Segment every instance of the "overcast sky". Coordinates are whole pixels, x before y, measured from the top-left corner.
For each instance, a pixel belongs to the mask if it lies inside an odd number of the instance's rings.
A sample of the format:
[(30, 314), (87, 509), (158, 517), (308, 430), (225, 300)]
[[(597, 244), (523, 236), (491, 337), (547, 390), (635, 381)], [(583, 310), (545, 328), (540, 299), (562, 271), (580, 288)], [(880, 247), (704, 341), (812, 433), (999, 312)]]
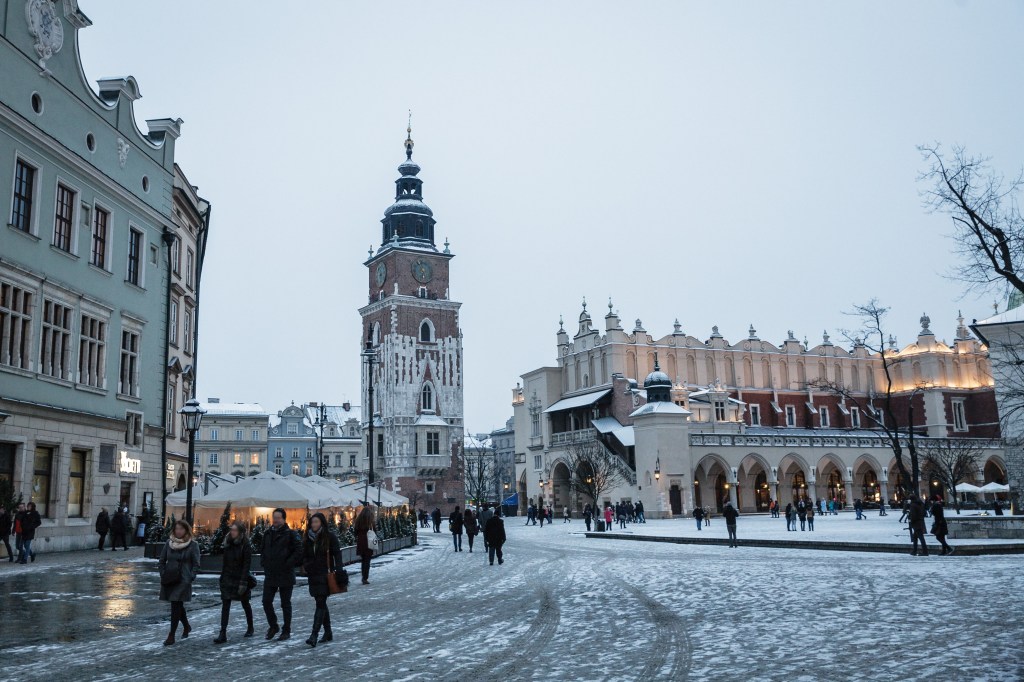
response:
[(945, 276), (952, 265), (947, 219), (923, 211), (916, 176), (925, 167), (915, 147), (925, 142), (962, 143), (1010, 172), (1024, 161), (1021, 129), (1024, 5), (1016, 2), (786, 3), (580, 2), (451, 3), (109, 2), (79, 0), (95, 25), (80, 32), (87, 77), (135, 75), (145, 96), (135, 104), (138, 119), (175, 116), (185, 119), (176, 157), (190, 179), (214, 205), (202, 297), (199, 394), (261, 403), (272, 413), (293, 401), (359, 401), (359, 307), (367, 298), (364, 258), (393, 195), (409, 108), (426, 201), (453, 246), (452, 298), (463, 301), (467, 431), (499, 427), (511, 413), (510, 391), (522, 373), (554, 361), (558, 316), (564, 314), (571, 334), (583, 295), (602, 318), (610, 295), (629, 329), (638, 317), (655, 337), (671, 332), (673, 319), (702, 340), (716, 323), (729, 341), (743, 339), (752, 322), (760, 337), (779, 343), (789, 328), (812, 343), (852, 323), (842, 312), (874, 296), (893, 307), (891, 328), (903, 344), (915, 337), (921, 312), (929, 313), (939, 338), (952, 339), (958, 307), (969, 320), (991, 314), (992, 295), (962, 297), (963, 287)]

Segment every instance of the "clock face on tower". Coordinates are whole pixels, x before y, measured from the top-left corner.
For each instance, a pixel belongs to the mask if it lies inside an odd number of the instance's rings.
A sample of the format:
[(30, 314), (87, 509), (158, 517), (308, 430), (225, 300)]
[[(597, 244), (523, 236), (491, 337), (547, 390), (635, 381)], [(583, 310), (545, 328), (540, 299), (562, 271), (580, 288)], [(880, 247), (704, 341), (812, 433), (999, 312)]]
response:
[(422, 284), (425, 284), (431, 281), (432, 277), (432, 267), (429, 262), (423, 259), (418, 259), (412, 263), (412, 272), (416, 280)]
[(377, 286), (383, 286), (387, 278), (387, 267), (385, 263), (382, 262), (377, 265), (375, 273), (376, 281)]

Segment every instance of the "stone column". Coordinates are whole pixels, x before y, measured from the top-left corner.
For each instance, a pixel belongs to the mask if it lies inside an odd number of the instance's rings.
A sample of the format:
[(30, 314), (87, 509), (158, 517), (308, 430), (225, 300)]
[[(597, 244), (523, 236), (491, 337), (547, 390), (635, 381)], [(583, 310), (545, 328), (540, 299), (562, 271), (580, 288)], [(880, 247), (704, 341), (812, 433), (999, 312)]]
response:
[(882, 501), (888, 506), (889, 499), (888, 492), (887, 481), (884, 480), (880, 482), (880, 486)]
[(734, 509), (739, 510), (738, 498), (737, 493), (737, 487), (735, 483), (732, 483), (729, 490), (730, 494), (730, 500), (732, 505)]

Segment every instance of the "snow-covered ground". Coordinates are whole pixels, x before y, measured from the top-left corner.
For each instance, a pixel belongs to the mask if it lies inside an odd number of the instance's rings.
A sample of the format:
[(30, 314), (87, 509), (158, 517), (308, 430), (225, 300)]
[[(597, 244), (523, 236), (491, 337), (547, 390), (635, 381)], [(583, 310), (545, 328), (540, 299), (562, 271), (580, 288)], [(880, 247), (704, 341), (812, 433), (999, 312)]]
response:
[[(0, 578), (0, 678), (21, 680), (106, 679), (296, 679), (513, 681), (518, 680), (756, 680), (761, 681), (976, 680), (993, 682), (1024, 679), (1019, 615), (1024, 587), (1020, 556), (914, 558), (903, 554), (873, 554), (627, 542), (585, 538), (579, 522), (540, 529), (510, 518), (505, 566), (490, 567), (481, 551), (453, 553), (449, 534), (424, 534), (420, 547), (375, 560), (369, 588), (354, 584), (350, 593), (330, 598), (336, 641), (310, 650), (305, 645), (313, 604), (302, 586), (296, 589), (295, 636), (290, 642), (264, 642), (265, 620), (256, 601), (257, 638), (241, 639), (245, 621), (236, 605), (225, 646), (212, 645), (219, 616), (215, 581), (202, 580), (190, 609), (194, 630), (190, 638), (165, 649), (167, 605), (156, 601), (157, 578), (138, 563), (93, 562), (67, 577), (93, 571), (103, 588), (101, 601), (83, 599), (48, 571)], [(710, 530), (725, 532), (717, 518)]]
[[(900, 511), (889, 512), (887, 516), (880, 516), (876, 510), (868, 513), (859, 521), (853, 512), (841, 512), (836, 515), (814, 516), (814, 531), (801, 531), (798, 521), (796, 531), (787, 531), (785, 518), (772, 518), (767, 515), (741, 515), (737, 521), (737, 538), (815, 542), (837, 542), (903, 544), (911, 545), (906, 522), (900, 523)], [(698, 531), (695, 519), (649, 520), (644, 524), (627, 524), (626, 529), (619, 529), (617, 522), (609, 532), (627, 534), (674, 537), (717, 538), (728, 539), (724, 518), (717, 516), (711, 519), (711, 524)], [(949, 544), (991, 544), (1020, 543), (1020, 540), (1005, 540), (971, 539), (967, 540), (949, 540)], [(578, 533), (585, 530), (583, 521), (574, 519), (568, 525), (557, 519), (554, 526), (572, 527)], [(926, 526), (930, 531), (932, 519), (926, 518)], [(949, 511), (947, 518), (955, 518), (955, 512)], [(929, 536), (928, 542), (937, 542), (933, 537)]]

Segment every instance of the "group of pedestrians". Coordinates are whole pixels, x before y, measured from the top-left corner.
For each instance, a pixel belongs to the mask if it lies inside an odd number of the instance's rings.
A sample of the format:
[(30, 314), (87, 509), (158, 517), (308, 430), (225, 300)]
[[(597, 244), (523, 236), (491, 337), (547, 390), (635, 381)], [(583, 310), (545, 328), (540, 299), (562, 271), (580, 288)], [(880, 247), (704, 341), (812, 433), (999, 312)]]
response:
[[(540, 506), (530, 503), (527, 509), (527, 519), (525, 525), (538, 525), (538, 519), (540, 527), (543, 527), (545, 521), (550, 525), (553, 523), (554, 513), (551, 506)], [(565, 513), (569, 510), (566, 508), (563, 513)]]
[(484, 549), (488, 556), (489, 564), (493, 565), (496, 558), (499, 565), (504, 563), (502, 548), (506, 541), (504, 522), (499, 511), (492, 510), (489, 505), (484, 505), (480, 510), (478, 515), (468, 507), (460, 513), (460, 507), (457, 505), (449, 517), (449, 530), (452, 535), (454, 552), (462, 552), (462, 535), (466, 535), (469, 552), (473, 552), (475, 537), (482, 532), (484, 541)]
[(98, 550), (103, 552), (108, 533), (111, 537), (111, 551), (116, 551), (119, 544), (125, 552), (129, 550), (128, 539), (130, 531), (130, 518), (126, 508), (118, 507), (112, 518), (105, 508), (101, 508), (95, 523), (95, 532), (99, 535)]
[[(278, 508), (272, 512), (272, 525), (265, 533), (261, 557), (264, 576), (262, 604), (268, 625), (265, 639), (290, 640), (292, 621), (292, 595), (296, 580), (296, 569), (300, 569), (308, 579), (308, 592), (315, 602), (312, 629), (306, 644), (312, 647), (334, 640), (327, 598), (334, 592), (333, 585), (347, 585), (347, 573), (343, 570), (340, 542), (329, 530), (325, 515), (317, 512), (310, 519), (304, 536), (288, 527), (285, 509)], [(181, 639), (187, 638), (192, 630), (184, 604), (192, 598), (192, 587), (200, 568), (200, 552), (188, 522), (179, 520), (174, 524), (171, 534), (159, 557), (160, 599), (171, 603), (171, 627), (164, 646), (175, 645), (178, 627), (182, 626)], [(254, 636), (254, 619), (251, 604), (252, 591), (257, 582), (251, 571), (252, 551), (246, 527), (241, 521), (231, 523), (224, 541), (223, 561), (219, 582), (221, 605), (220, 629), (214, 644), (226, 643), (232, 602), (240, 601), (246, 620), (245, 638)], [(361, 560), (362, 584), (368, 585), (370, 561), (374, 553), (375, 535), (375, 516), (372, 508), (364, 506), (354, 522), (357, 552)], [(283, 619), (281, 627), (274, 607), (274, 602), (279, 594)]]
[[(5, 547), (10, 562), (25, 564), (31, 561), (35, 561), (36, 555), (33, 546), (36, 531), (43, 522), (34, 502), (18, 503), (14, 515), (4, 507), (0, 505), (0, 537)], [(15, 538), (15, 547), (13, 552), (10, 543), (9, 538), (13, 531)]]
[(814, 520), (817, 506), (812, 502), (801, 499), (795, 505), (792, 503), (787, 504), (785, 511), (785, 516), (787, 527), (787, 531), (796, 531), (798, 522), (800, 527), (800, 531), (814, 531)]

